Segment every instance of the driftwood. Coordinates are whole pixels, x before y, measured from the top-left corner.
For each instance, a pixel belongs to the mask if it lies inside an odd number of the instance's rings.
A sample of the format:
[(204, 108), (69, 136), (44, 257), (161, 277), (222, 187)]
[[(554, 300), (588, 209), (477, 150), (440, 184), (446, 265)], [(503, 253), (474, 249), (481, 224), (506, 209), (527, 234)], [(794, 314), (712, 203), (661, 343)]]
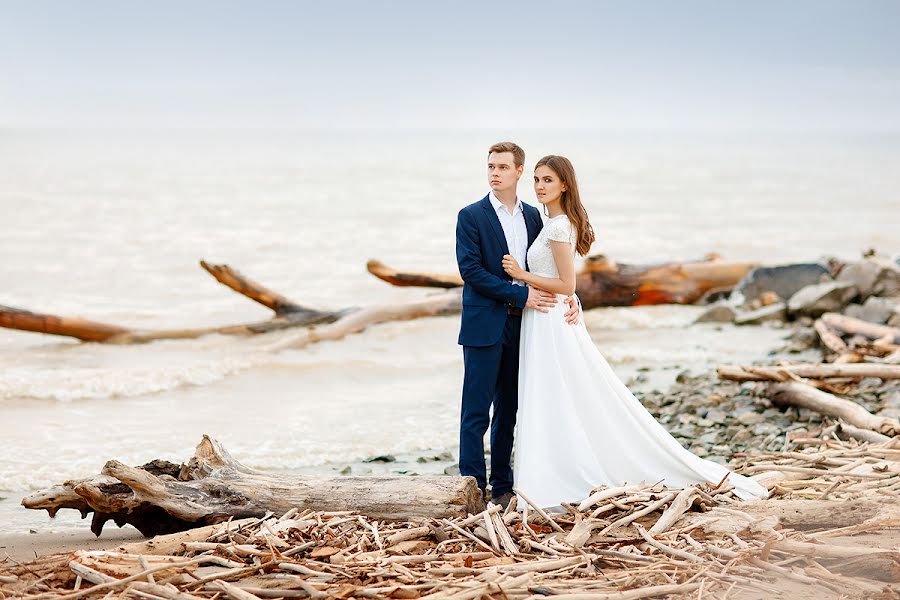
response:
[[(759, 264), (754, 263), (721, 261), (716, 256), (704, 261), (647, 265), (619, 264), (604, 256), (599, 255), (588, 258), (576, 278), (576, 291), (583, 307), (587, 309), (604, 306), (625, 306), (672, 303), (681, 304), (693, 304), (710, 293), (729, 291), (738, 283), (743, 276)], [(399, 271), (377, 261), (370, 261), (367, 266), (370, 273), (393, 285), (448, 288), (462, 286), (462, 281), (458, 274), (436, 274)]]
[[(194, 600), (214, 596), (250, 600), (262, 598), (452, 598), (463, 600), (490, 597), (535, 600), (549, 595), (567, 599), (634, 599), (658, 597), (777, 597), (789, 581), (797, 597), (858, 598), (887, 594), (883, 585), (900, 581), (900, 554), (891, 539), (879, 540), (878, 531), (900, 525), (897, 496), (900, 485), (900, 451), (889, 447), (824, 441), (799, 451), (748, 456), (738, 468), (745, 472), (795, 468), (795, 476), (772, 485), (773, 498), (738, 504), (729, 489), (700, 484), (681, 491), (643, 484), (596, 490), (582, 502), (565, 506), (566, 513), (541, 514), (528, 505), (504, 510), (490, 503), (482, 512), (463, 516), (386, 522), (348, 511), (291, 510), (284, 514), (232, 522), (105, 551), (81, 551), (42, 558), (24, 564), (0, 561), (0, 595), (31, 600), (124, 597)], [(864, 543), (847, 542), (844, 535), (870, 533)], [(847, 473), (878, 476), (855, 479)], [(808, 465), (827, 465), (829, 469), (813, 469)]]
[(827, 416), (838, 418), (854, 426), (878, 432), (889, 436), (900, 435), (900, 423), (895, 419), (874, 415), (858, 404), (849, 400), (844, 399), (799, 382), (780, 382), (768, 384), (766, 391), (766, 396), (771, 399), (774, 404), (784, 406), (794, 406), (811, 410)]
[(240, 464), (217, 442), (204, 435), (193, 457), (182, 466), (157, 460), (142, 467), (131, 467), (114, 460), (106, 463), (99, 477), (70, 481), (30, 495), (22, 500), (22, 505), (31, 509), (45, 509), (52, 517), (61, 507), (81, 510), (83, 517), (94, 512), (91, 530), (99, 536), (106, 521), (112, 520), (119, 525), (131, 524), (147, 536), (178, 531), (216, 523), (229, 519), (264, 515), (269, 512), (281, 515), (294, 508), (325, 510), (352, 510), (380, 519), (436, 518), (462, 515), (475, 511), (481, 501), (480, 492), (472, 477), (322, 477), (308, 478), (257, 471)]
[[(398, 272), (376, 261), (369, 261), (367, 267), (370, 273), (394, 285), (446, 288), (446, 293), (420, 301), (358, 309), (327, 311), (306, 307), (246, 277), (227, 265), (214, 264), (201, 260), (200, 265), (223, 285), (273, 311), (273, 318), (264, 321), (215, 327), (162, 330), (138, 330), (118, 325), (77, 318), (34, 312), (20, 308), (0, 306), (0, 327), (71, 337), (84, 341), (125, 344), (143, 343), (165, 339), (189, 339), (211, 334), (244, 336), (286, 329), (303, 328), (302, 332), (289, 341), (276, 344), (273, 348), (302, 346), (325, 339), (336, 339), (382, 322), (458, 313), (461, 309), (460, 292), (462, 281), (458, 275)], [(714, 257), (704, 261), (641, 266), (618, 264), (602, 256), (595, 256), (588, 259), (578, 278), (577, 291), (584, 308), (667, 303), (694, 303), (710, 293), (730, 290), (756, 263), (724, 262)]]
[(820, 319), (833, 330), (839, 331), (842, 335), (860, 335), (873, 340), (888, 338), (890, 344), (900, 344), (900, 328), (883, 325), (878, 324), (836, 313), (825, 313)]
[(144, 331), (93, 321), (32, 312), (17, 308), (0, 306), (0, 327), (72, 337), (84, 341), (130, 344), (147, 342), (162, 339), (181, 339), (194, 338), (209, 334), (238, 335), (249, 335), (290, 328), (334, 322), (349, 311), (321, 311), (301, 306), (249, 279), (227, 265), (212, 264), (202, 260), (199, 264), (222, 284), (272, 310), (275, 316), (270, 320), (252, 323), (206, 328)]
[(737, 366), (725, 365), (717, 368), (718, 376), (722, 379), (740, 381), (785, 381), (794, 376), (805, 378), (821, 379), (832, 378), (859, 378), (872, 377), (884, 379), (900, 379), (900, 366), (871, 363), (858, 363), (854, 364), (806, 364), (767, 366)]
[(258, 322), (206, 328), (142, 331), (105, 323), (33, 312), (16, 308), (0, 306), (0, 326), (15, 329), (72, 337), (85, 341), (125, 344), (143, 343), (163, 339), (189, 339), (209, 334), (238, 335), (243, 336), (302, 327), (305, 331), (297, 338), (293, 338), (289, 345), (300, 346), (326, 339), (336, 339), (362, 330), (371, 325), (387, 321), (401, 320), (459, 312), (461, 306), (459, 292), (455, 290), (425, 300), (363, 309), (347, 309), (335, 311), (322, 311), (302, 306), (242, 275), (227, 265), (218, 265), (200, 261), (202, 267), (224, 285), (272, 310), (275, 315), (271, 319)]
[[(877, 324), (836, 313), (826, 313), (813, 324), (823, 345), (836, 355), (834, 363), (860, 363), (868, 356), (889, 364), (900, 364), (900, 328)], [(849, 336), (849, 343), (841, 336)]]

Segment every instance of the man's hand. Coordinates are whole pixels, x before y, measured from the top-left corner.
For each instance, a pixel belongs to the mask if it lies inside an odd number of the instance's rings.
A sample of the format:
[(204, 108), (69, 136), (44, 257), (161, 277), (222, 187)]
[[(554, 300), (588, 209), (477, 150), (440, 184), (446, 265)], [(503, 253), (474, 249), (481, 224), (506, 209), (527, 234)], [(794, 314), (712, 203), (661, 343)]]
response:
[(569, 296), (563, 301), (569, 306), (569, 310), (565, 314), (565, 319), (568, 324), (573, 325), (577, 325), (579, 321), (579, 308), (574, 296)]
[(535, 287), (528, 287), (528, 298), (525, 307), (545, 313), (549, 312), (549, 309), (556, 305), (557, 301), (555, 294), (546, 291)]

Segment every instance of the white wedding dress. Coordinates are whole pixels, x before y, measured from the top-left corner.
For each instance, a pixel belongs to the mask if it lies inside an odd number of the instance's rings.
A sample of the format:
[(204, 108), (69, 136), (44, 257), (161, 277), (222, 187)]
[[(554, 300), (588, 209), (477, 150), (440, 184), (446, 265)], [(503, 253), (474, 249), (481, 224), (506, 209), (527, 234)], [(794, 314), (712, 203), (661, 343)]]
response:
[[(559, 302), (547, 314), (527, 308), (522, 315), (518, 388), (518, 409), (514, 465), (514, 481), (518, 490), (542, 508), (558, 507), (561, 501), (572, 502), (583, 500), (596, 487), (641, 483), (654, 484), (658, 482), (676, 488), (699, 482), (717, 484), (727, 476), (739, 497), (745, 499), (765, 497), (768, 492), (753, 479), (732, 473), (722, 465), (702, 459), (685, 449), (666, 431), (617, 377), (590, 337), (582, 319), (574, 326), (565, 323), (564, 313), (569, 309), (559, 294)], [(550, 240), (569, 242), (575, 246), (573, 228), (566, 215), (559, 215), (547, 223), (527, 253), (529, 272), (553, 279), (559, 277), (550, 246)]]

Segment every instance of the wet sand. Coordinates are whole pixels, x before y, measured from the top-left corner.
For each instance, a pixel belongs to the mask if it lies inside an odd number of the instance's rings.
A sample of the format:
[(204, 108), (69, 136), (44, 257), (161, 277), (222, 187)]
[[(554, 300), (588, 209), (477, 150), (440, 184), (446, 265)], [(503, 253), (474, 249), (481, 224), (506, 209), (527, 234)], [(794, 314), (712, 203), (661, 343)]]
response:
[(120, 529), (115, 527), (106, 529), (98, 539), (89, 529), (77, 530), (55, 531), (45, 531), (34, 534), (0, 534), (0, 564), (7, 557), (17, 561), (25, 561), (53, 554), (83, 550), (105, 549), (114, 548), (124, 543), (143, 540), (144, 536), (132, 526), (127, 526)]

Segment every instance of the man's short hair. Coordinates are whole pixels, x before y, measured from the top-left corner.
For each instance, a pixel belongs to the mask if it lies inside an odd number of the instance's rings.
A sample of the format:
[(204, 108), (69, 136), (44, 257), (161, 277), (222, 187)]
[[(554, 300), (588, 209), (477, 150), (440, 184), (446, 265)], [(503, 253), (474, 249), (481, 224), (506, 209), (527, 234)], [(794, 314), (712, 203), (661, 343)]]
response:
[(488, 155), (495, 152), (500, 153), (509, 152), (513, 154), (515, 167), (519, 167), (524, 165), (525, 155), (524, 150), (516, 144), (512, 142), (500, 142), (494, 144), (489, 148)]

